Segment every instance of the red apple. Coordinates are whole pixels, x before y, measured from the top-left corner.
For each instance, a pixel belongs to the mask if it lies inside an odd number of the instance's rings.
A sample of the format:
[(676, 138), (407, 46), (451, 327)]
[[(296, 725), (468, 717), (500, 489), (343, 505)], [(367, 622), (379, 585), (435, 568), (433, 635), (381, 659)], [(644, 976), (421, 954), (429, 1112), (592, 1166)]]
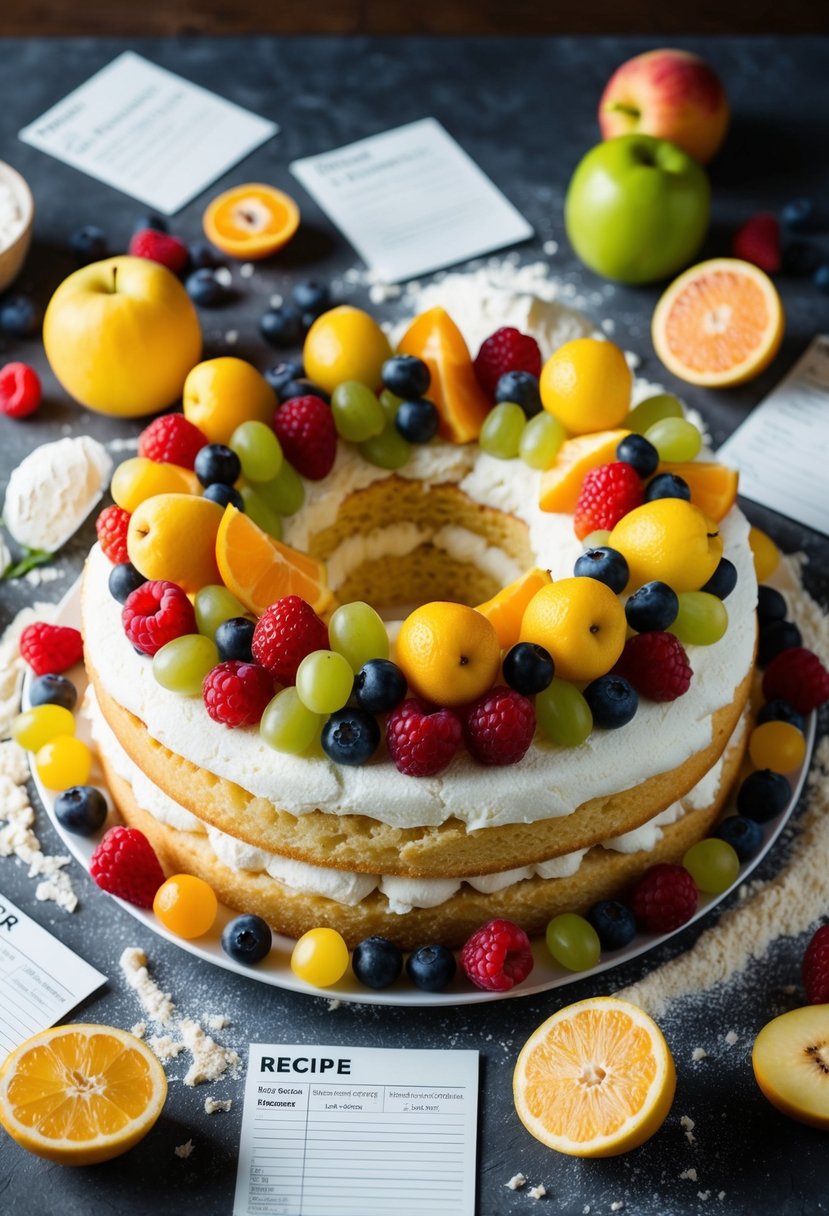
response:
[(619, 67), (606, 85), (599, 105), (599, 125), (604, 139), (632, 133), (646, 134), (673, 142), (704, 164), (714, 156), (725, 136), (729, 119), (729, 107), (721, 82), (713, 70), (698, 56), (682, 50), (661, 49), (644, 53), (629, 60)]

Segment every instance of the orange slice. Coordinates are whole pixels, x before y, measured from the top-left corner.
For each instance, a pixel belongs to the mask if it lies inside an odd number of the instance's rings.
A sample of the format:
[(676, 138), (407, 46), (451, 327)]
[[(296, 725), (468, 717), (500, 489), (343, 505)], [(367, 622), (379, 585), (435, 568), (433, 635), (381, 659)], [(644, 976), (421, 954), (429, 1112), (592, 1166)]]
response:
[(631, 432), (625, 429), (614, 429), (582, 435), (568, 440), (563, 444), (553, 465), (541, 475), (539, 505), (543, 511), (558, 513), (571, 513), (575, 510), (584, 477), (591, 469), (615, 460), (618, 443)]
[(280, 542), (258, 527), (249, 516), (229, 504), (225, 510), (216, 538), (216, 560), (225, 586), (253, 613), (260, 617), (273, 602), (287, 595), (297, 595), (304, 599), (320, 614), (334, 607), (335, 599), (328, 589), (325, 564)]
[(418, 356), (430, 367), (431, 379), (428, 395), (440, 412), (440, 435), (452, 443), (463, 444), (477, 439), (484, 421), (492, 406), (478, 383), (469, 351), (460, 330), (443, 308), (436, 307), (415, 318), (398, 345), (398, 352)]
[(514, 1071), (513, 1088), (516, 1111), (529, 1132), (544, 1144), (567, 1155), (583, 1157), (610, 1157), (640, 1146), (658, 1130), (669, 1113), (677, 1083), (673, 1060), (663, 1035), (651, 1018), (636, 1006), (614, 997), (597, 997), (583, 1000), (558, 1011), (534, 1032), (521, 1051)]
[(533, 568), (505, 587), (489, 600), (477, 606), (476, 611), (487, 617), (495, 629), (501, 649), (507, 649), (518, 642), (523, 614), (530, 601), (538, 591), (552, 581), (550, 573), (540, 568)]
[(32, 1153), (65, 1165), (89, 1165), (108, 1160), (127, 1151), (149, 1132), (162, 1111), (167, 1092), (166, 1076), (160, 1063), (146, 1044), (121, 1029), (87, 1024), (73, 1024), (51, 1028), (28, 1039), (8, 1056), (0, 1072), (0, 1123), (16, 1142)]
[(259, 183), (251, 183), (235, 187), (219, 195), (211, 201), (203, 215), (203, 229), (210, 242), (229, 256), (246, 260), (256, 260), (266, 258), (280, 249), (294, 236), (300, 221), (300, 212), (296, 203), (290, 196), (270, 185)]
[(756, 376), (770, 363), (780, 346), (784, 330), (784, 315), (781, 300), (770, 278), (756, 266), (738, 259), (720, 258), (700, 263), (680, 275), (668, 288), (658, 302), (652, 319), (652, 338), (657, 354), (669, 371), (689, 383), (712, 387), (725, 387), (742, 383)]
[(658, 473), (674, 473), (685, 480), (691, 491), (691, 502), (701, 510), (705, 516), (717, 522), (721, 521), (735, 503), (738, 491), (739, 475), (737, 471), (716, 462), (696, 461), (668, 462), (659, 465)]

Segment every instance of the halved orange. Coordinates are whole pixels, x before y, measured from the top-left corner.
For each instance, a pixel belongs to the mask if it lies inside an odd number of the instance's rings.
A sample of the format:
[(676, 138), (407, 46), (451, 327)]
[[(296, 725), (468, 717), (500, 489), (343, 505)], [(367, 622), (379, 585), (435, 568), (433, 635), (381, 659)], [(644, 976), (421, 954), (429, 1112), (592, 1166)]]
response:
[(436, 307), (415, 317), (398, 345), (398, 352), (413, 355), (422, 359), (430, 368), (431, 380), (428, 395), (440, 412), (440, 435), (449, 442), (464, 444), (477, 439), (484, 421), (492, 406), (478, 383), (469, 350), (459, 328), (443, 308)]
[(501, 649), (507, 649), (518, 642), (523, 615), (527, 606), (537, 591), (552, 581), (549, 571), (537, 567), (531, 569), (505, 587), (485, 603), (477, 606), (476, 611), (487, 617), (495, 629)]
[(717, 522), (722, 520), (736, 501), (739, 479), (739, 475), (737, 471), (717, 462), (699, 461), (667, 462), (660, 464), (658, 473), (672, 473), (682, 478), (691, 489), (691, 502), (696, 506), (709, 518)]
[(226, 508), (216, 536), (216, 559), (225, 586), (253, 613), (260, 617), (273, 602), (287, 595), (297, 595), (304, 599), (319, 613), (327, 612), (337, 603), (328, 588), (326, 568), (323, 563), (277, 540), (256, 525), (250, 517), (229, 504)]
[(584, 477), (591, 469), (615, 460), (617, 444), (631, 432), (625, 429), (614, 429), (585, 434), (565, 441), (560, 450), (553, 465), (541, 475), (539, 505), (542, 511), (557, 513), (571, 513), (575, 510)]
[(781, 300), (770, 278), (757, 267), (741, 259), (719, 258), (701, 263), (684, 272), (667, 289), (657, 304), (652, 321), (652, 338), (657, 354), (669, 371), (689, 383), (712, 387), (724, 387), (742, 383), (756, 376), (770, 363), (780, 346), (784, 330), (784, 315)]
[(203, 215), (203, 228), (208, 240), (223, 252), (238, 259), (257, 260), (268, 257), (284, 246), (294, 235), (300, 223), (300, 211), (294, 199), (273, 186), (261, 183), (250, 183), (232, 188), (219, 195), (210, 202)]
[(573, 1157), (613, 1157), (641, 1145), (659, 1129), (670, 1111), (677, 1080), (672, 1056), (659, 1028), (645, 1012), (633, 1004), (614, 997), (594, 997), (566, 1006), (540, 1025), (521, 1050), (514, 1073), (513, 1092), (517, 1114), (529, 1132), (547, 1146)]

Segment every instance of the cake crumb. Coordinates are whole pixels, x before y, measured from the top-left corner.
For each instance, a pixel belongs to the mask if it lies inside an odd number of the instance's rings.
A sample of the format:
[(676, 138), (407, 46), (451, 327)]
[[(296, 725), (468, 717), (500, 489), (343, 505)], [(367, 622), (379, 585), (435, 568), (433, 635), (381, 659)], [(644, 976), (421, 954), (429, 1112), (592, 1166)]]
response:
[(252, 278), (255, 272), (255, 266), (251, 263), (243, 263), (239, 269), (240, 277), (247, 279)]
[(695, 1047), (692, 1052), (691, 1058), (693, 1062), (698, 1062), (708, 1057), (708, 1053), (703, 1047)]
[(724, 1036), (725, 1042), (728, 1046), (734, 1046), (738, 1041), (738, 1036), (735, 1031), (731, 1030)]
[(698, 1191), (697, 1196), (700, 1200), (705, 1201), (709, 1199), (711, 1195), (710, 1189), (705, 1191)]
[(184, 1046), (190, 1051), (193, 1057), (193, 1063), (183, 1079), (185, 1086), (193, 1087), (206, 1081), (217, 1081), (229, 1067), (234, 1070), (238, 1067), (240, 1060), (237, 1052), (217, 1044), (193, 1019), (183, 1019), (180, 1026)]
[(545, 1197), (547, 1193), (546, 1188), (543, 1184), (539, 1184), (529, 1189), (528, 1194), (531, 1198), (537, 1200)]
[(140, 1039), (144, 1038), (147, 1029), (146, 1022), (141, 1021), (134, 1024), (131, 1029), (131, 1033), (136, 1037)]
[(327, 1006), (329, 1013), (337, 1010), (341, 1007), (343, 1003), (340, 998), (330, 998), (327, 1002)]
[(544, 253), (548, 256), (553, 256), (558, 252), (559, 246), (558, 242), (552, 239), (544, 241), (542, 248)]
[(511, 1177), (510, 1180), (504, 1185), (509, 1189), (514, 1191), (524, 1187), (526, 1183), (526, 1177), (520, 1172)]
[(694, 1182), (698, 1182), (697, 1170), (693, 1167), (683, 1170), (679, 1175), (680, 1180), (688, 1180)]
[(685, 1114), (680, 1119), (680, 1124), (684, 1131), (690, 1145), (694, 1145), (696, 1138), (693, 1133), (693, 1130), (695, 1126), (695, 1121)]
[(184, 1043), (175, 1040), (169, 1035), (153, 1035), (148, 1041), (148, 1045), (160, 1061), (164, 1063), (176, 1058), (184, 1049)]
[(181, 1159), (188, 1159), (195, 1149), (191, 1138), (187, 1142), (175, 1147), (174, 1152), (177, 1157)]
[(128, 984), (136, 993), (144, 1011), (152, 1022), (162, 1025), (169, 1025), (175, 1008), (170, 992), (164, 994), (149, 974), (147, 957), (140, 947), (126, 947), (120, 957), (119, 964)]
[(230, 1025), (230, 1020), (225, 1014), (203, 1014), (202, 1019), (204, 1023), (209, 1030), (218, 1031), (223, 1029)]
[(232, 1099), (227, 1099), (223, 1100), (214, 1098), (211, 1096), (206, 1096), (204, 1104), (205, 1112), (210, 1115), (221, 1112), (226, 1112), (230, 1110), (232, 1105)]
[(615, 1201), (610, 1204), (610, 1212), (616, 1212), (622, 1210), (624, 1207), (624, 1202), (620, 1200), (621, 1201)]
[(718, 1200), (721, 1201), (725, 1198), (726, 1192), (722, 1189), (718, 1194)]
[(214, 271), (214, 278), (222, 287), (229, 288), (232, 286), (232, 274), (229, 268), (225, 266), (219, 266)]

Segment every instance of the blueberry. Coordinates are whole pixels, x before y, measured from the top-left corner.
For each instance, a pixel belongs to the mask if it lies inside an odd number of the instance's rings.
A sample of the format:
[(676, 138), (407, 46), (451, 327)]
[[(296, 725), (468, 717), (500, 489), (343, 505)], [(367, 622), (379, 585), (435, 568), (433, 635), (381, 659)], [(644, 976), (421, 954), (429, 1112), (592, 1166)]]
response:
[(447, 948), (439, 944), (431, 944), (421, 947), (410, 955), (406, 963), (406, 970), (410, 979), (419, 989), (430, 992), (438, 992), (444, 990), (451, 982), (454, 977), (457, 966), (454, 954)]
[(387, 988), (397, 980), (401, 973), (403, 965), (402, 953), (396, 945), (385, 937), (375, 935), (364, 940), (355, 947), (352, 956), (352, 969), (357, 979), (366, 986), (377, 990)]
[(324, 312), (332, 307), (332, 299), (329, 285), (315, 280), (299, 281), (293, 288), (291, 295), (292, 301), (297, 311), (312, 322)]
[(213, 482), (205, 487), (203, 497), (217, 503), (223, 507), (232, 504), (238, 511), (245, 512), (245, 503), (239, 491), (232, 486), (219, 482)]
[(402, 437), (412, 444), (426, 444), (437, 434), (440, 418), (437, 408), (431, 401), (423, 399), (401, 401), (395, 416), (395, 426)]
[(190, 269), (194, 271), (202, 269), (215, 269), (226, 264), (221, 255), (208, 241), (198, 240), (188, 244), (189, 263)]
[(107, 817), (108, 807), (103, 794), (93, 786), (74, 786), (60, 792), (55, 799), (54, 810), (59, 823), (69, 831), (80, 836), (91, 836), (101, 828)]
[(714, 595), (721, 600), (725, 600), (734, 589), (738, 580), (737, 569), (730, 560), (723, 557), (711, 577), (701, 590)]
[(203, 446), (197, 453), (194, 464), (194, 470), (203, 487), (219, 482), (232, 487), (241, 474), (241, 463), (237, 454), (230, 448), (222, 444), (214, 443)]
[(781, 698), (775, 698), (763, 705), (757, 716), (757, 724), (761, 725), (770, 721), (779, 721), (787, 723), (793, 726), (802, 733), (805, 733), (806, 726), (805, 717), (787, 701)]
[(656, 580), (644, 584), (627, 599), (625, 606), (625, 613), (628, 625), (637, 632), (666, 631), (675, 620), (679, 609), (678, 597), (671, 587), (663, 582)]
[(33, 301), (28, 297), (21, 294), (6, 297), (0, 304), (0, 331), (11, 337), (25, 338), (34, 336), (39, 330), (41, 322), (41, 315)]
[(264, 376), (275, 392), (279, 393), (284, 386), (294, 381), (304, 377), (304, 367), (301, 360), (294, 359), (281, 361), (265, 371)]
[(297, 378), (283, 384), (278, 391), (278, 396), (280, 404), (297, 397), (311, 395), (318, 397), (326, 403), (330, 405), (330, 395), (318, 385), (305, 378)]
[(107, 237), (104, 231), (96, 225), (86, 225), (72, 233), (69, 243), (71, 250), (77, 262), (82, 266), (106, 258), (109, 252)]
[(502, 670), (505, 681), (512, 689), (525, 696), (532, 696), (548, 688), (554, 678), (555, 670), (554, 660), (546, 649), (540, 645), (528, 642), (520, 642), (510, 648), (504, 658)]
[(662, 473), (654, 477), (645, 487), (644, 496), (645, 502), (650, 502), (664, 498), (676, 498), (691, 501), (691, 492), (687, 482), (677, 475), (670, 473)]
[(813, 278), (814, 285), (824, 294), (829, 294), (829, 264), (825, 263), (817, 267), (814, 273)]
[(148, 580), (144, 577), (130, 562), (115, 564), (109, 574), (108, 587), (111, 595), (120, 603), (125, 603), (131, 593)]
[(505, 402), (510, 402), (518, 404), (528, 418), (532, 417), (540, 413), (542, 409), (538, 378), (530, 373), (523, 371), (511, 371), (503, 374), (497, 381), (494, 397), (496, 403)]
[(398, 666), (388, 659), (371, 659), (362, 666), (355, 679), (354, 690), (359, 707), (372, 714), (390, 711), (405, 698), (407, 687), (407, 680)]
[(302, 339), (303, 327), (300, 314), (292, 305), (283, 305), (278, 308), (265, 312), (260, 319), (259, 327), (262, 337), (271, 345), (277, 348), (290, 347), (298, 345)]
[(595, 679), (584, 689), (583, 694), (591, 711), (594, 725), (603, 729), (617, 729), (627, 724), (634, 716), (638, 708), (638, 695), (630, 683), (622, 677), (614, 674), (606, 674)]
[(189, 296), (197, 306), (208, 308), (220, 307), (230, 299), (230, 291), (216, 276), (212, 268), (200, 268), (190, 272), (185, 281), (185, 287)]
[(763, 842), (763, 833), (759, 823), (743, 816), (730, 816), (722, 821), (714, 831), (714, 835), (730, 844), (734, 849), (740, 861), (745, 862), (749, 860), (757, 853)]
[(786, 600), (780, 592), (772, 587), (761, 584), (758, 588), (757, 612), (759, 625), (762, 627), (774, 621), (781, 621), (785, 618), (787, 610)]
[(268, 924), (262, 917), (252, 914), (245, 914), (237, 917), (228, 923), (223, 930), (221, 940), (222, 948), (229, 957), (239, 962), (250, 965), (258, 963), (269, 954), (272, 944), (272, 932)]
[(815, 211), (813, 200), (801, 196), (785, 204), (781, 212), (782, 223), (789, 229), (793, 231), (807, 231), (814, 217)]
[(757, 658), (757, 662), (761, 667), (765, 667), (779, 654), (788, 649), (802, 645), (802, 636), (800, 630), (793, 622), (783, 620), (772, 622), (762, 627), (759, 634)]
[(590, 577), (606, 585), (616, 594), (622, 593), (629, 579), (629, 568), (626, 560), (621, 553), (611, 547), (602, 546), (586, 550), (576, 561), (574, 567), (574, 574), (578, 577)]
[(641, 434), (630, 434), (620, 441), (616, 449), (616, 456), (617, 460), (631, 465), (643, 479), (651, 476), (657, 469), (659, 462), (659, 454), (655, 446)]
[(379, 745), (381, 736), (380, 728), (375, 717), (363, 708), (346, 708), (331, 715), (323, 726), (321, 742), (324, 751), (334, 762), (344, 765), (361, 765), (368, 761)]
[(766, 823), (780, 814), (787, 806), (791, 798), (791, 789), (785, 776), (767, 769), (751, 772), (740, 785), (737, 795), (736, 803), (739, 814), (760, 823)]
[(597, 933), (603, 950), (616, 950), (627, 946), (634, 938), (636, 931), (636, 924), (633, 912), (623, 904), (614, 900), (602, 900), (592, 906), (586, 917)]
[(215, 634), (215, 641), (219, 654), (220, 661), (236, 660), (249, 663), (253, 662), (251, 646), (255, 623), (247, 617), (234, 617), (222, 622), (218, 627)]
[(163, 218), (155, 214), (146, 214), (139, 217), (136, 221), (133, 227), (133, 235), (143, 231), (150, 230), (166, 233), (169, 231), (168, 222)]
[(57, 705), (72, 711), (77, 701), (77, 690), (74, 684), (65, 676), (50, 673), (34, 678), (29, 685), (29, 702), (32, 707), (47, 704)]
[(431, 380), (431, 373), (427, 364), (415, 355), (396, 355), (385, 361), (382, 368), (381, 377), (384, 387), (394, 394), (402, 398), (420, 398), (428, 391)]

